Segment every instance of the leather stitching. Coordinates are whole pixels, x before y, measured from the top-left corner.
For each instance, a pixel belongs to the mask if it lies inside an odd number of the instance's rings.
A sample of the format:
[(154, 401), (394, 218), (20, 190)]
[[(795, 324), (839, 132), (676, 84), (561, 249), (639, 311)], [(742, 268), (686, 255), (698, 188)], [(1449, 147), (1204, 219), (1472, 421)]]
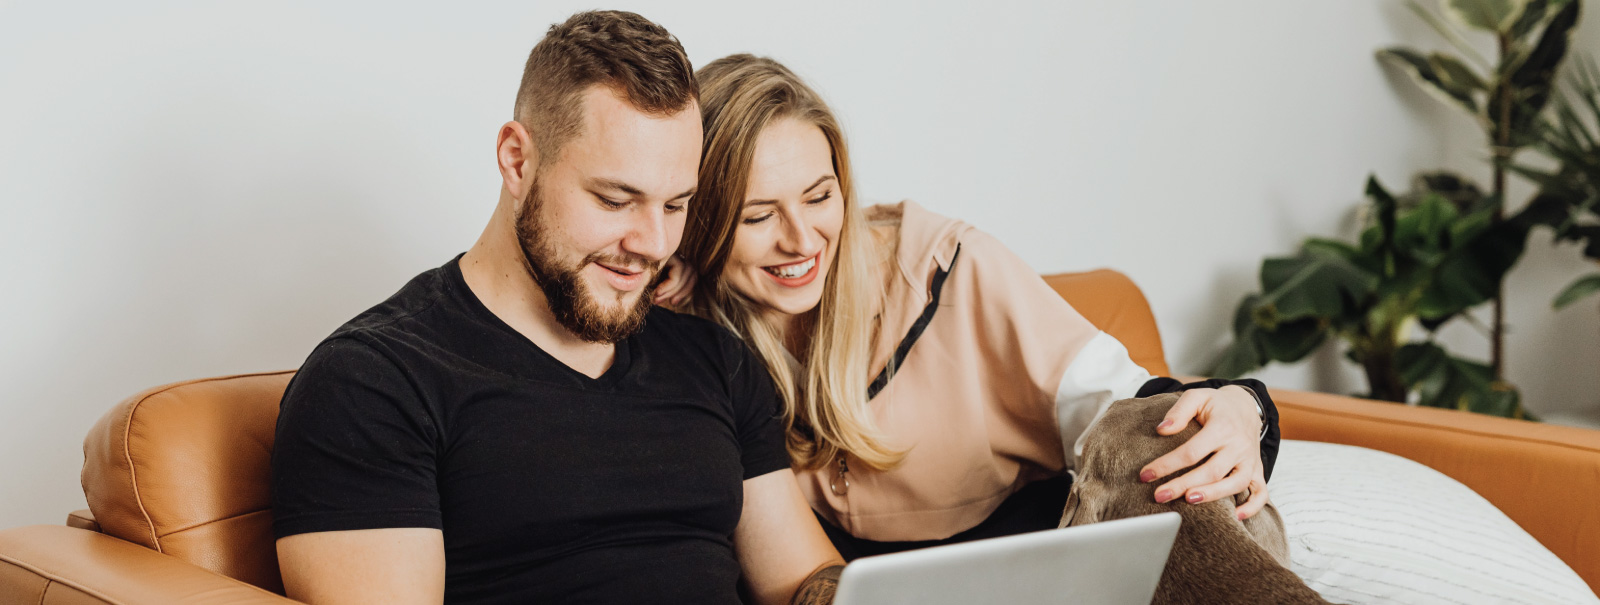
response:
[(177, 388), (197, 383), (229, 380), (241, 378), (278, 375), (295, 372), (295, 370), (277, 371), (242, 374), (200, 379), (177, 383), (147, 394), (129, 407), (125, 423), (122, 447), (128, 464), (128, 471), (136, 503), (149, 528), (154, 550), (163, 552), (160, 541), (161, 536), (157, 533), (155, 524), (143, 502), (129, 445), (133, 415), (140, 406), (151, 398)]
[(129, 443), (129, 438), (134, 414), (138, 407), (151, 397), (168, 389), (145, 396), (130, 406), (126, 418), (122, 446), (127, 463), (130, 482), (138, 509), (145, 520), (149, 529), (153, 547), (156, 552), (162, 552), (159, 537), (156, 533), (155, 526), (143, 502)]
[[(47, 580), (48, 583), (57, 583), (79, 591), (113, 605), (127, 602), (42, 569), (8, 555), (0, 554), (0, 561), (17, 566)], [(191, 566), (202, 572), (223, 578), (235, 585), (276, 598), (285, 602), (295, 602), (282, 595), (276, 594), (254, 585), (226, 576), (205, 570), (185, 561), (179, 560), (183, 565)], [(106, 536), (105, 539), (118, 540), (117, 538)]]
[(213, 524), (245, 517), (252, 515), (263, 513), (270, 513), (271, 508), (265, 508), (228, 516), (208, 521), (201, 522), (193, 525), (176, 529), (166, 533), (161, 537), (169, 537), (176, 534)]
[(48, 594), (50, 586), (55, 582), (49, 578), (45, 578), (47, 582), (41, 592), (38, 605), (43, 605)]
[(1275, 398), (1278, 407), (1289, 407), (1300, 411), (1395, 426), (1432, 429), (1446, 432), (1507, 441), (1538, 444), (1596, 453), (1600, 453), (1600, 448), (1552, 440), (1508, 435), (1421, 422), (1393, 419), (1380, 419), (1358, 413), (1333, 411), (1310, 405), (1279, 401)]

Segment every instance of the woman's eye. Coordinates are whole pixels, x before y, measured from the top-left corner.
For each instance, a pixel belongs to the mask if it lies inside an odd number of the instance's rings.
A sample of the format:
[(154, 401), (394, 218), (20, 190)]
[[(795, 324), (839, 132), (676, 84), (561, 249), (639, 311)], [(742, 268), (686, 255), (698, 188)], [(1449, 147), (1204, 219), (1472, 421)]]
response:
[(665, 210), (669, 213), (677, 213), (682, 211), (686, 208), (684, 204), (678, 204), (674, 205), (666, 205)]
[(773, 215), (770, 211), (743, 219), (742, 223), (748, 225), (758, 224), (765, 221)]
[(831, 198), (832, 192), (830, 191), (818, 197), (807, 201), (808, 204), (819, 204)]

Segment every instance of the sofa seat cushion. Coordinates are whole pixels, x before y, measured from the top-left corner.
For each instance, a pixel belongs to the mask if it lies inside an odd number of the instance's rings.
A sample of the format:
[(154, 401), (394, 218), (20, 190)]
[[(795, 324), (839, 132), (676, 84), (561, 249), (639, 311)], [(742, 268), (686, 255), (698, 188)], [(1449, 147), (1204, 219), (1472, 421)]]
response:
[(1344, 603), (1569, 603), (1600, 603), (1591, 588), (1569, 567), (1481, 496), (1449, 477), (1420, 464), (1395, 455), (1360, 447), (1286, 439), (1281, 446), (1269, 494), (1285, 520), (1293, 571), (1327, 599)]

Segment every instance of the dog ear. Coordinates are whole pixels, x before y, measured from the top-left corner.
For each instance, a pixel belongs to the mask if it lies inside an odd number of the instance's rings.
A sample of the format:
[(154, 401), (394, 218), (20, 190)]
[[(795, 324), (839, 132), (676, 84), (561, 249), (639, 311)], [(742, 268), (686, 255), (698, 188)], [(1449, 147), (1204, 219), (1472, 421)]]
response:
[(1059, 527), (1066, 527), (1090, 524), (1100, 521), (1100, 510), (1096, 503), (1098, 499), (1093, 497), (1085, 498), (1080, 493), (1085, 490), (1084, 483), (1075, 483), (1071, 488)]
[(1058, 524), (1058, 528), (1062, 528), (1071, 526), (1080, 503), (1078, 495), (1079, 485), (1073, 485), (1066, 501), (1062, 516)]

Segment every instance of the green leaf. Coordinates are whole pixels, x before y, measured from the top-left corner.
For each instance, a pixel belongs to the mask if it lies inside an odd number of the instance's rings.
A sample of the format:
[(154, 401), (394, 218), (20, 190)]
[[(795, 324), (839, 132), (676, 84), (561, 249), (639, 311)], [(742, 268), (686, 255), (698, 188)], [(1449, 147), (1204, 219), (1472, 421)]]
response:
[(1498, 295), (1502, 279), (1519, 259), (1525, 246), (1530, 226), (1518, 221), (1502, 221), (1492, 225), (1470, 240), (1455, 243), (1434, 269), (1435, 279), (1423, 292), (1415, 310), (1419, 316), (1432, 319), (1446, 318), (1482, 303)]
[(1377, 51), (1377, 57), (1394, 65), (1406, 72), (1427, 92), (1444, 102), (1456, 105), (1466, 110), (1470, 114), (1479, 115), (1479, 105), (1473, 96), (1474, 88), (1462, 84), (1447, 74), (1442, 74), (1432, 58), (1438, 58), (1459, 65), (1458, 61), (1435, 54), (1431, 58), (1401, 46)]
[(1567, 306), (1590, 295), (1600, 291), (1600, 274), (1595, 274), (1582, 277), (1565, 287), (1555, 299), (1553, 303), (1554, 308), (1559, 309)]
[(1432, 28), (1438, 34), (1480, 67), (1491, 68), (1490, 63), (1469, 43), (1465, 40), (1452, 28), (1431, 12), (1425, 9), (1414, 0), (1406, 0), (1406, 4), (1409, 9)]
[(1236, 378), (1263, 366), (1270, 361), (1291, 362), (1299, 361), (1316, 349), (1327, 338), (1326, 322), (1316, 319), (1305, 319), (1282, 323), (1269, 330), (1256, 321), (1255, 317), (1261, 299), (1259, 295), (1252, 294), (1241, 301), (1235, 313), (1234, 326), (1235, 339), (1222, 353), (1215, 365), (1205, 373), (1220, 378)]
[(1262, 327), (1275, 328), (1277, 323), (1310, 317), (1333, 321), (1358, 312), (1359, 305), (1376, 287), (1378, 279), (1339, 255), (1314, 247), (1304, 249), (1295, 257), (1266, 259), (1262, 264), (1260, 278), (1264, 293), (1256, 314), (1256, 318), (1271, 317)]
[(1280, 323), (1274, 330), (1257, 329), (1259, 348), (1269, 360), (1289, 363), (1299, 361), (1311, 353), (1326, 340), (1328, 322), (1318, 318), (1309, 318), (1295, 321)]
[(1441, 251), (1446, 245), (1446, 236), (1450, 225), (1460, 216), (1455, 206), (1437, 194), (1426, 194), (1416, 207), (1398, 217), (1395, 227), (1394, 241), (1397, 248), (1408, 250), (1414, 255), (1418, 253), (1431, 254)]
[(1392, 278), (1397, 270), (1395, 256), (1394, 234), (1396, 229), (1398, 202), (1381, 184), (1374, 175), (1369, 175), (1364, 192), (1373, 202), (1376, 227), (1363, 232), (1361, 240), (1363, 250), (1378, 255), (1381, 274), (1386, 278)]
[(1428, 60), (1435, 73), (1448, 89), (1467, 92), (1469, 100), (1471, 92), (1486, 92), (1489, 87), (1472, 69), (1455, 57), (1438, 53), (1428, 55)]
[(1442, 0), (1441, 4), (1443, 11), (1448, 17), (1465, 26), (1497, 33), (1509, 31), (1521, 15), (1528, 0)]
[[(1514, 40), (1520, 40), (1544, 21), (1549, 3), (1545, 0), (1530, 0), (1525, 7), (1522, 14), (1512, 26), (1508, 34)], [(1566, 0), (1557, 0), (1557, 10)]]
[(1241, 300), (1236, 310), (1234, 324), (1234, 341), (1224, 350), (1214, 366), (1207, 370), (1206, 374), (1219, 378), (1234, 379), (1263, 366), (1269, 361), (1256, 336), (1259, 327), (1252, 317), (1259, 302), (1259, 295), (1252, 294)]
[[(1531, 50), (1517, 53), (1517, 57), (1503, 62), (1500, 83), (1490, 94), (1487, 115), (1491, 121), (1498, 122), (1509, 113), (1509, 127), (1518, 139), (1512, 143), (1518, 146), (1531, 140), (1537, 118), (1550, 98), (1556, 71), (1569, 49), (1571, 31), (1578, 21), (1580, 2), (1571, 2), (1562, 7), (1550, 20), (1537, 43)], [(1509, 99), (1501, 91), (1501, 86), (1510, 88)], [(1508, 99), (1511, 104), (1508, 110), (1502, 109)]]
[(1436, 344), (1430, 342), (1405, 345), (1396, 352), (1395, 361), (1403, 383), (1410, 389), (1419, 393), (1419, 405), (1457, 409), (1508, 417), (1520, 416), (1520, 397), (1516, 390), (1508, 384), (1494, 379), (1492, 368), (1485, 364), (1452, 356)]

